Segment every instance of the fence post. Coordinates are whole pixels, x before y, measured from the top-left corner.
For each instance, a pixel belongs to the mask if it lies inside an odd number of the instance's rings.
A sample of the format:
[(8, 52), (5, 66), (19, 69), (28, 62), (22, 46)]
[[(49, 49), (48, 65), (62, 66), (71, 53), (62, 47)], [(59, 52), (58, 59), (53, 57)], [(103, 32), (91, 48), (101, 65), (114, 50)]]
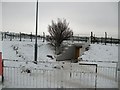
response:
[(5, 40), (6, 38), (6, 32), (4, 32)]
[(78, 36), (77, 40), (79, 43), (79, 33)]
[(15, 37), (14, 32), (13, 34), (13, 40)]
[(86, 38), (86, 43), (88, 40), (86, 36)]
[(43, 31), (43, 43), (45, 40), (45, 33)]
[(102, 42), (102, 36), (101, 38), (101, 44)]
[(10, 41), (12, 41), (12, 34), (10, 34)]
[(107, 32), (105, 32), (105, 44), (106, 46), (107, 36)]
[(3, 32), (2, 34), (2, 42), (3, 40)]
[(32, 43), (32, 31), (30, 37)]
[(93, 32), (91, 32), (91, 44), (93, 41)]
[(111, 46), (112, 44), (112, 36), (111, 38)]
[(93, 39), (93, 43), (97, 42), (96, 41), (97, 36), (96, 38), (94, 33)]
[(72, 34), (71, 39), (72, 44), (74, 41), (74, 36)]
[(20, 42), (21, 40), (21, 31), (20, 33)]
[(24, 39), (26, 39), (26, 34), (24, 32), (23, 36), (24, 34)]

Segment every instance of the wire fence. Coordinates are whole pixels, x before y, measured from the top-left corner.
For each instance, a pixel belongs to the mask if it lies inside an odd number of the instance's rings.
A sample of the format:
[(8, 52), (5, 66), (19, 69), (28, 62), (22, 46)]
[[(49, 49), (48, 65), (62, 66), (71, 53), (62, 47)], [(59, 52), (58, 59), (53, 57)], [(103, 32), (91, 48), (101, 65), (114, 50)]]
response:
[[(106, 43), (115, 44), (120, 44), (120, 39), (109, 37), (107, 36), (103, 37), (99, 37), (87, 34), (77, 34), (73, 36), (72, 37), (67, 39), (67, 41), (72, 41), (72, 42), (76, 41), (80, 42), (79, 41), (87, 42), (91, 36), (91, 43), (105, 43), (106, 46)], [(1, 33), (1, 40), (3, 41), (7, 39), (11, 40), (9, 41), (15, 41), (13, 40), (17, 41), (15, 40), (20, 41), (28, 41), (32, 42), (35, 41), (35, 35), (31, 33), (30, 34), (24, 33), (20, 33), (22, 32), (18, 33), (5, 32), (1, 32), (0, 35)], [(41, 41), (45, 42), (45, 40), (49, 40), (49, 35), (45, 35), (45, 33), (42, 34), (44, 35), (39, 35), (37, 36), (38, 40), (43, 40)]]

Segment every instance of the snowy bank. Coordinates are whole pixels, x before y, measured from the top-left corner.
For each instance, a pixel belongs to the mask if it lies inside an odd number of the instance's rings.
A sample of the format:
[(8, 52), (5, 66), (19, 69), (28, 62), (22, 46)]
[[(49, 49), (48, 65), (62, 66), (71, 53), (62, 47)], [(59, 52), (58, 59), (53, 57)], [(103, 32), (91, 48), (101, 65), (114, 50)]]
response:
[(118, 59), (118, 45), (112, 45), (112, 46), (109, 44), (105, 45), (99, 44), (92, 44), (91, 43), (90, 48), (88, 51), (84, 52), (85, 53), (81, 56), (82, 60), (95, 61), (116, 61), (117, 63)]

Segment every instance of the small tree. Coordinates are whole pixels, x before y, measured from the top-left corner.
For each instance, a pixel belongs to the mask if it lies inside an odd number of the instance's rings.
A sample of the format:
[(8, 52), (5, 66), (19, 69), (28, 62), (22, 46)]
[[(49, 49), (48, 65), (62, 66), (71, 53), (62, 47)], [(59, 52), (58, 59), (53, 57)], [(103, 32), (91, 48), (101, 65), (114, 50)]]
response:
[(48, 31), (50, 34), (50, 40), (53, 46), (55, 46), (56, 52), (56, 54), (59, 54), (60, 52), (60, 47), (63, 41), (64, 40), (65, 40), (71, 37), (73, 34), (72, 30), (68, 27), (69, 23), (66, 22), (66, 19), (61, 20), (61, 19), (58, 18), (57, 22), (54, 22), (52, 19), (52, 24), (48, 26)]

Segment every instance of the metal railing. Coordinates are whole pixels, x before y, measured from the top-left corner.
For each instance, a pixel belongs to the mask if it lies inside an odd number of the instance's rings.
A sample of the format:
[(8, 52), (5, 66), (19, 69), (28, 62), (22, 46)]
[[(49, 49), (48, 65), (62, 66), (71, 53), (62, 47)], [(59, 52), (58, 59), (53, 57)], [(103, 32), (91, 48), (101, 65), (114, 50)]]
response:
[[(45, 69), (32, 69), (31, 68), (30, 73), (29, 73), (25, 71), (21, 72), (21, 68), (17, 67), (4, 66), (4, 76), (7, 88), (8, 87), (15, 87), (13, 86), (19, 87), (23, 87), (40, 88), (83, 88), (87, 87), (89, 88), (93, 88), (97, 87), (95, 85), (95, 75), (96, 75), (94, 71), (94, 70), (90, 69), (93, 71), (89, 71), (86, 66), (79, 65), (79, 68), (81, 67), (81, 71), (80, 68), (79, 70), (71, 69), (73, 70), (61, 69), (55, 69), (51, 70)], [(83, 71), (85, 70), (86, 68), (86, 71)], [(83, 68), (84, 70), (82, 70)]]
[[(101, 81), (112, 84), (114, 83), (114, 84), (118, 83), (115, 81), (116, 77), (116, 67), (112, 67), (98, 66), (97, 64), (83, 63), (70, 63), (68, 64), (62, 64), (63, 66), (64, 67), (60, 69), (56, 68), (51, 69), (39, 68), (32, 68), (31, 67), (30, 72), (25, 71), (28, 69), (22, 69), (21, 67), (5, 66), (4, 67), (4, 82), (7, 88), (8, 87), (16, 87), (35, 88), (98, 88), (101, 86), (99, 85)], [(103, 87), (108, 87), (104, 84), (102, 84)], [(117, 87), (117, 86), (118, 85), (114, 86)]]

